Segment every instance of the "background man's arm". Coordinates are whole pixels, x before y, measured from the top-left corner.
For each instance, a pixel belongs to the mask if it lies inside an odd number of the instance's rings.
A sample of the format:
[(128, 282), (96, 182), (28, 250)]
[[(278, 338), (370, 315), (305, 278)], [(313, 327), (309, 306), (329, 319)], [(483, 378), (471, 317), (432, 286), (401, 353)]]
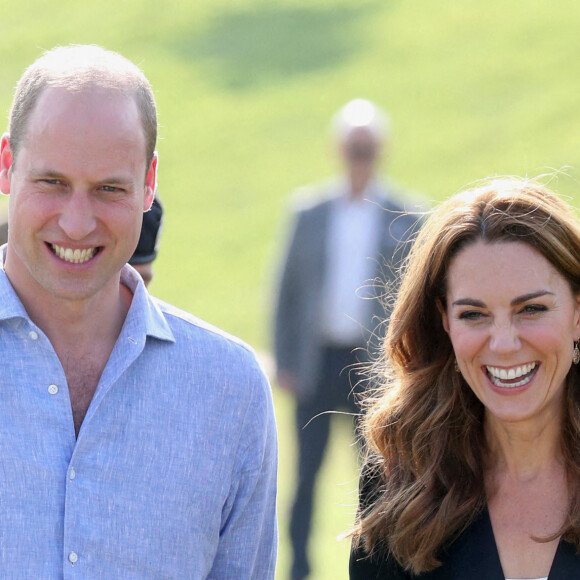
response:
[(298, 388), (296, 372), (300, 337), (298, 324), (301, 314), (298, 310), (302, 307), (300, 298), (302, 269), (300, 262), (300, 252), (303, 251), (301, 239), (301, 225), (300, 214), (294, 214), (286, 248), (281, 264), (276, 293), (274, 317), (274, 356), (276, 364), (276, 377), (278, 385), (282, 388), (292, 393), (296, 393)]

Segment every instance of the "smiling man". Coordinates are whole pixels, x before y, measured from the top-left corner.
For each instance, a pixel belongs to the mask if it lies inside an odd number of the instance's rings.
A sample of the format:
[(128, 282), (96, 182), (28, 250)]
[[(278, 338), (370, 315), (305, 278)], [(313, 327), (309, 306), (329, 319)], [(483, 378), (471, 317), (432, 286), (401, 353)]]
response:
[(137, 246), (144, 212), (153, 204), (156, 182), (156, 109), (151, 87), (141, 71), (122, 56), (93, 46), (72, 46), (51, 50), (29, 67), (17, 85), (8, 128), (0, 143), (0, 190), (9, 197), (9, 232), (0, 270), (0, 332), (4, 363), (0, 378), (1, 472), (0, 568), (5, 575), (52, 578), (75, 575), (84, 578), (273, 578), (276, 549), (275, 505), (277, 449), (270, 388), (251, 349), (238, 340), (148, 295), (141, 278), (126, 264)]

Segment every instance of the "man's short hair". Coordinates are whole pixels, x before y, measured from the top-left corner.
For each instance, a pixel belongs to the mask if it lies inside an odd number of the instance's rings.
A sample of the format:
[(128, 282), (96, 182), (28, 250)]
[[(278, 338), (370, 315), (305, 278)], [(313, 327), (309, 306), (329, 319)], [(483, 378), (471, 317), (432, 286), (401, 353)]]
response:
[(129, 264), (134, 265), (138, 265), (151, 262), (157, 257), (159, 242), (163, 224), (163, 208), (158, 196), (155, 196), (151, 209), (143, 214), (143, 220), (141, 232), (138, 244), (133, 256), (129, 259)]
[(335, 137), (339, 142), (343, 142), (347, 140), (353, 130), (363, 128), (369, 131), (373, 136), (377, 143), (382, 143), (386, 141), (390, 138), (390, 124), (389, 119), (385, 112), (369, 100), (357, 98), (344, 105), (335, 115), (332, 122), (332, 129)]
[(146, 144), (146, 159), (148, 168), (154, 156), (157, 136), (157, 118), (155, 101), (151, 85), (141, 70), (133, 63), (118, 53), (93, 45), (70, 45), (63, 47), (57, 47), (45, 53), (27, 68), (17, 84), (9, 117), (10, 145), (15, 162), (26, 137), (29, 120), (40, 96), (46, 88), (63, 88), (72, 92), (94, 87), (100, 87), (116, 91), (134, 98), (139, 111)]

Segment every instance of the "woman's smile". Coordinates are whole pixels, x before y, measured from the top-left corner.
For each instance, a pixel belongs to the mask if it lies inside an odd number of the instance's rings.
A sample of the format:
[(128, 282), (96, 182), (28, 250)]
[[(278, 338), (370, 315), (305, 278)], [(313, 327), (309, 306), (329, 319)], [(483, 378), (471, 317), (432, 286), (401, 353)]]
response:
[(445, 328), (451, 339), (458, 366), (466, 382), (491, 415), (500, 420), (511, 422), (536, 418), (547, 412), (552, 412), (562, 404), (565, 379), (572, 364), (574, 343), (580, 335), (580, 305), (568, 282), (545, 257), (528, 244), (518, 241), (487, 243), (477, 241), (463, 248), (452, 259), (448, 270), (445, 309), (440, 307)]
[(510, 388), (527, 385), (534, 377), (539, 367), (539, 363), (536, 361), (508, 368), (489, 366), (484, 367), (486, 373), (491, 382), (497, 387)]

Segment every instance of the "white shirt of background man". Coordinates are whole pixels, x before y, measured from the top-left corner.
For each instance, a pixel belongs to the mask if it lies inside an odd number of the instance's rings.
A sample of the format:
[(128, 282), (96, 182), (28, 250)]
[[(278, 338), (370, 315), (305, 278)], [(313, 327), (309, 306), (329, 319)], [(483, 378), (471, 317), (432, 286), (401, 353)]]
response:
[(367, 195), (373, 186), (369, 185), (361, 195), (354, 197), (347, 192), (336, 203), (331, 214), (327, 243), (327, 260), (322, 310), (322, 330), (325, 343), (334, 346), (351, 346), (364, 345), (364, 325), (368, 318), (372, 306), (369, 298), (373, 295), (372, 285), (376, 282), (372, 279), (376, 271), (377, 250), (380, 237), (380, 222), (381, 212), (385, 210)]

